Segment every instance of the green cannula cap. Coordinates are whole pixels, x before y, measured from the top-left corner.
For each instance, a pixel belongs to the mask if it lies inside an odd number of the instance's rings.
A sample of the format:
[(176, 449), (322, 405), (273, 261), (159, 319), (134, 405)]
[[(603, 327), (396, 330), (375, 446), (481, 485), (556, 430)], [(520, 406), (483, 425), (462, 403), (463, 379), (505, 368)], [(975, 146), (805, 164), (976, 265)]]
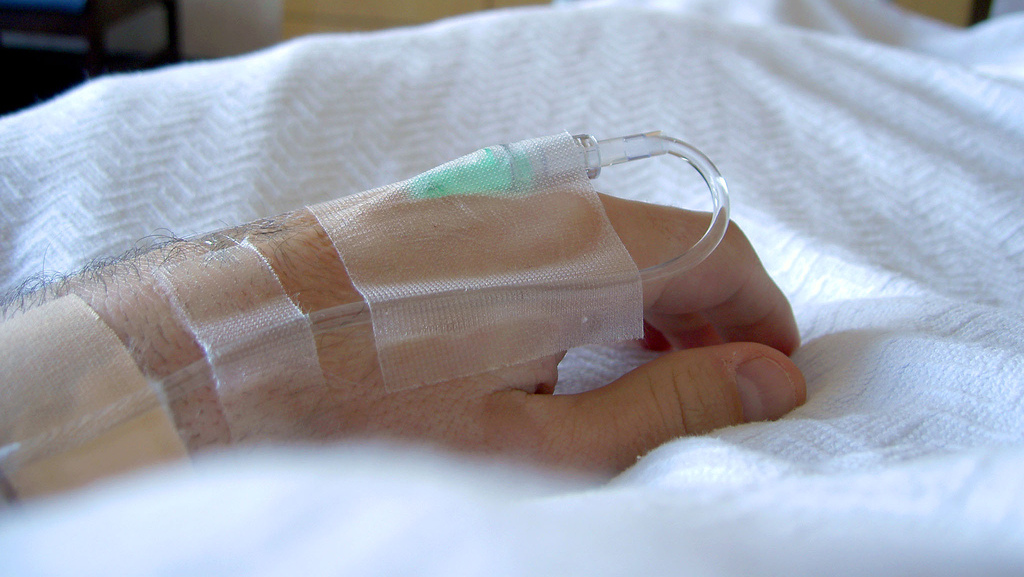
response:
[(485, 148), (456, 161), (430, 170), (412, 179), (409, 187), (411, 196), (420, 199), (472, 194), (498, 196), (513, 196), (525, 192), (531, 184), (534, 172), (529, 159), (523, 154), (513, 153), (506, 145)]

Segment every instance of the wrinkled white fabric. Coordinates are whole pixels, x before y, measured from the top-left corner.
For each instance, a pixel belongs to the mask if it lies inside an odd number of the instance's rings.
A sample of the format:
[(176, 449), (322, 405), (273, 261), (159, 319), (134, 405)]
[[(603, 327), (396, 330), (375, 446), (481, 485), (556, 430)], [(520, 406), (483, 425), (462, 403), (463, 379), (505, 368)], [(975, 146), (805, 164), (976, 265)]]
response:
[(918, 14), (885, 0), (579, 0), (592, 5), (625, 5), (654, 7), (678, 14), (693, 15), (745, 25), (762, 26), (784, 25), (857, 39), (863, 39), (939, 58), (987, 73), (1024, 79), (1024, 12), (1011, 12), (970, 27), (962, 28)]
[[(196, 477), (131, 482), (0, 520), (0, 569), (43, 568), (57, 574), (153, 572), (203, 566), (275, 573), (331, 573), (342, 564), (368, 574), (532, 573), (633, 574), (804, 575), (1019, 574), (1024, 562), (1024, 194), (1024, 91), (1020, 83), (956, 61), (859, 38), (781, 25), (768, 13), (754, 25), (669, 10), (620, 7), (507, 11), (381, 34), (309, 38), (254, 56), (96, 82), (53, 103), (0, 121), (0, 275), (8, 284), (43, 269), (69, 269), (92, 257), (120, 252), (141, 237), (166, 227), (182, 234), (213, 229), (402, 180), (490, 142), (510, 142), (563, 129), (606, 137), (659, 128), (706, 151), (729, 181), (734, 217), (794, 306), (805, 344), (794, 358), (808, 378), (808, 404), (780, 421), (732, 427), (705, 438), (676, 440), (650, 453), (612, 486), (522, 502), (498, 488), (480, 497), (476, 483), (444, 461), (426, 471), (394, 468), (409, 458), (366, 462), (348, 453), (312, 454), (304, 465), (289, 461), (233, 461)], [(650, 356), (630, 347), (587, 347), (562, 362), (561, 390), (591, 389)], [(678, 163), (654, 161), (603, 171), (597, 189), (642, 200), (672, 202)], [(59, 528), (81, 555), (45, 554)], [(130, 532), (132, 556), (116, 556), (105, 546)], [(1018, 35), (1024, 24), (1001, 20)]]
[(341, 256), (350, 279), (370, 307), (378, 359), (387, 389), (401, 390), (477, 374), (545, 357), (585, 344), (608, 344), (643, 337), (643, 297), (639, 271), (606, 217), (603, 206), (588, 179), (582, 150), (570, 134), (564, 133), (484, 149), (442, 165), (409, 180), (310, 207)]

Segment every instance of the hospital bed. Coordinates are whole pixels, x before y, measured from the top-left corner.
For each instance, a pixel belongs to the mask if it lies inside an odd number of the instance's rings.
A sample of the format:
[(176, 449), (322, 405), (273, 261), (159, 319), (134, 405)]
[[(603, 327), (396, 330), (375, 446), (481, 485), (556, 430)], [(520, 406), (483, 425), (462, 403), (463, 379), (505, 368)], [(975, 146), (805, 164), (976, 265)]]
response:
[[(38, 274), (73, 270), (94, 258), (120, 254), (151, 234), (186, 236), (283, 212), (403, 179), (480, 147), (564, 131), (612, 136), (661, 129), (696, 145), (715, 161), (730, 184), (733, 216), (793, 305), (804, 343), (793, 357), (808, 379), (807, 403), (779, 421), (738, 426), (664, 444), (611, 481), (564, 476), (409, 447), (352, 443), (219, 453), (0, 512), (0, 574), (167, 574), (814, 575), (1021, 575), (1024, 565), (1024, 16), (1008, 14), (965, 30), (948, 27), (879, 2), (843, 0), (694, 1), (602, 2), (500, 11), (378, 33), (305, 37), (255, 54), (97, 80), (47, 103), (0, 119), (0, 278), (7, 290)], [(559, 393), (592, 390), (654, 355), (626, 344), (573, 349), (561, 365)], [(650, 162), (601, 175), (599, 191), (667, 205), (679, 202), (680, 163)]]

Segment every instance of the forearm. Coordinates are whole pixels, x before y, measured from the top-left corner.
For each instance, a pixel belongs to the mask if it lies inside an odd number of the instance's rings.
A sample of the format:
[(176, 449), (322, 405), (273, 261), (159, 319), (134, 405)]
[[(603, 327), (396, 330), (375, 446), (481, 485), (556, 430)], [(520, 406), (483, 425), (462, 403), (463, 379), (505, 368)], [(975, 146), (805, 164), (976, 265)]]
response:
[[(231, 247), (247, 239), (262, 254), (277, 276), (287, 296), (306, 313), (358, 300), (359, 296), (348, 281), (343, 267), (328, 239), (312, 215), (304, 210), (189, 239), (166, 243), (131, 257), (107, 263), (49, 285), (8, 303), (8, 314), (20, 308), (31, 308), (68, 294), (79, 295), (114, 332), (128, 350), (141, 372), (152, 381), (167, 385), (163, 392), (176, 425), (190, 450), (228, 442), (230, 437), (224, 417), (219, 410), (216, 387), (209, 365), (202, 361), (204, 352), (157, 279), (157, 270), (190, 259), (197, 259), (209, 252)], [(173, 386), (183, 381), (187, 386)]]
[[(371, 323), (349, 323), (325, 332), (311, 329), (307, 315), (360, 300), (330, 239), (306, 210), (193, 239), (169, 243), (128, 259), (68, 279), (22, 299), (27, 306), (65, 294), (81, 294), (127, 349), (142, 372), (163, 388), (177, 428), (190, 450), (246, 438), (275, 440), (380, 437), (431, 442), (475, 452), (498, 452), (566, 466), (623, 467), (635, 461), (636, 455), (673, 436), (706, 431), (747, 419), (776, 418), (804, 399), (803, 378), (785, 355), (797, 347), (798, 335), (787, 300), (769, 278), (742, 233), (733, 227), (713, 256), (687, 274), (643, 287), (649, 322), (678, 349), (731, 344), (675, 353), (626, 375), (603, 389), (582, 395), (549, 396), (557, 376), (558, 354), (478, 375), (396, 391), (385, 389)], [(184, 261), (194, 272), (205, 278), (205, 266), (219, 266), (231, 259), (208, 258), (211, 251), (245, 255), (253, 263), (253, 248), (263, 256), (257, 264), (276, 273), (273, 300), (295, 307), (314, 349), (317, 379), (296, 378), (296, 358), (287, 354), (266, 357), (246, 348), (248, 334), (229, 344), (241, 359), (260, 363), (260, 371), (238, 373), (226, 387), (217, 369), (220, 357), (196, 337), (187, 312), (173, 300), (179, 289), (167, 287), (168, 274), (181, 281), (176, 267)], [(644, 268), (682, 252), (704, 228), (702, 215), (603, 198), (612, 223), (636, 264)], [(779, 369), (752, 376), (744, 369), (744, 392), (739, 392), (740, 369), (761, 358), (770, 361), (756, 366)], [(383, 234), (378, 247), (383, 263), (390, 252), (390, 235)], [(258, 304), (259, 298), (242, 285), (237, 299)], [(218, 288), (216, 283), (193, 283), (194, 295)], [(217, 302), (230, 303), (233, 294), (220, 285)], [(273, 343), (276, 333), (263, 335), (262, 344)], [(232, 270), (223, 269), (219, 281), (232, 277)], [(230, 428), (228, 414), (239, 418)]]
[(67, 283), (69, 292), (81, 295), (118, 334), (145, 373), (157, 377), (169, 375), (202, 358), (202, 350), (181, 323), (180, 317), (156, 282), (154, 273), (160, 267), (233, 246), (247, 239), (265, 258), (282, 284), (285, 292), (303, 311), (308, 313), (358, 299), (330, 242), (314, 218), (306, 210), (287, 214), (208, 234), (194, 239), (178, 241), (157, 248), (128, 262), (117, 263), (91, 274), (72, 278)]

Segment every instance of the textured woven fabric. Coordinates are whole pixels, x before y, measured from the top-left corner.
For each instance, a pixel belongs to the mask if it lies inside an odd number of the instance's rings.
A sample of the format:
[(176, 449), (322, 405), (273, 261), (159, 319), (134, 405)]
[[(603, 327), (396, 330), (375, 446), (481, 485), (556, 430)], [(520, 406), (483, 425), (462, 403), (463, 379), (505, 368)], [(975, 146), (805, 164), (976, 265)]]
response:
[(354, 196), (310, 207), (335, 244), (353, 283), (370, 307), (377, 350), (386, 388), (398, 390), (476, 374), (555, 354), (586, 344), (606, 344), (642, 337), (643, 297), (638, 269), (612, 228), (587, 177), (583, 155), (571, 135), (563, 134), (484, 149), (450, 162), (411, 179)]
[[(1024, 561), (1024, 194), (1024, 83), (937, 56), (865, 40), (754, 19), (737, 23), (663, 10), (609, 7), (502, 12), (381, 34), (315, 37), (246, 58), (176, 67), (155, 73), (103, 79), (44, 106), (0, 120), (0, 275), (9, 287), (42, 270), (68, 270), (93, 257), (120, 253), (148, 234), (202, 232), (397, 182), (482, 146), (566, 130), (606, 137), (659, 129), (697, 145), (715, 161), (729, 182), (734, 217), (793, 304), (805, 343), (793, 358), (808, 378), (808, 403), (781, 421), (729, 428), (704, 438), (678, 439), (655, 450), (609, 488), (522, 503), (486, 484), (478, 490), (450, 464), (409, 472), (347, 454), (268, 462), (230, 462), (189, 483), (179, 478), (73, 502), (58, 510), (0, 523), (1, 562), (56, 573), (156, 574), (154, 567), (208, 566), (250, 573), (262, 570), (447, 575), (464, 566), (489, 574), (789, 574), (1019, 574)], [(607, 169), (595, 183), (598, 190), (641, 200), (672, 203), (682, 163), (651, 161)], [(652, 356), (635, 348), (601, 346), (574, 351), (561, 365), (559, 390), (593, 389)], [(887, 2), (816, 2), (805, 18), (829, 17), (837, 29), (860, 5), (898, 15)], [(962, 32), (958, 39), (998, 29), (1005, 41), (1023, 37), (1024, 21), (1010, 19)], [(167, 548), (188, 531), (213, 547)], [(172, 515), (179, 521), (139, 530), (141, 520)], [(52, 555), (55, 530), (76, 553)], [(129, 540), (135, 555), (128, 558), (103, 544)]]

